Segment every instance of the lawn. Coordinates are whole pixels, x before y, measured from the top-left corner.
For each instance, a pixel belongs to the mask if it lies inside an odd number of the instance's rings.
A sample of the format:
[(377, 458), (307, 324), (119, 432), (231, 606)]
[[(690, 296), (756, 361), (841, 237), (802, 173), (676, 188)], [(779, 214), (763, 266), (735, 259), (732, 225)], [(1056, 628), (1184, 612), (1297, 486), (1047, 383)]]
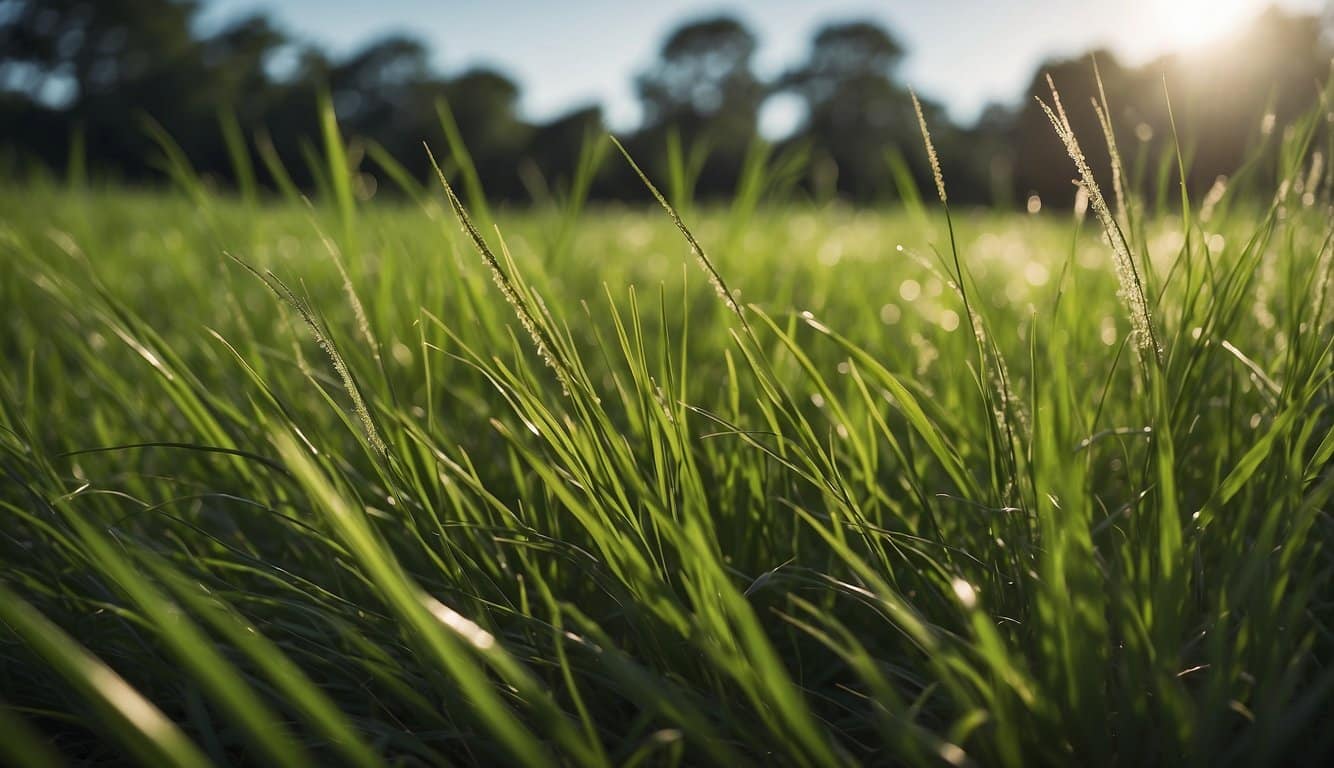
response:
[(37, 182), (0, 188), (0, 751), (14, 763), (273, 764), (960, 765), (1264, 764), (1317, 758), (1334, 750), (1326, 718), (1334, 704), (1334, 592), (1331, 588), (1334, 327), (1328, 178), (1306, 161), (1310, 122), (1274, 139), (1225, 189), (1179, 206), (1106, 192), (1111, 237), (1092, 208), (1027, 215), (911, 203), (887, 211), (748, 200), (667, 210), (600, 205), (488, 211), (471, 199), (471, 232), (439, 186), (408, 200), (359, 204), (335, 182), (328, 204), (217, 194), (180, 172), (175, 193)]

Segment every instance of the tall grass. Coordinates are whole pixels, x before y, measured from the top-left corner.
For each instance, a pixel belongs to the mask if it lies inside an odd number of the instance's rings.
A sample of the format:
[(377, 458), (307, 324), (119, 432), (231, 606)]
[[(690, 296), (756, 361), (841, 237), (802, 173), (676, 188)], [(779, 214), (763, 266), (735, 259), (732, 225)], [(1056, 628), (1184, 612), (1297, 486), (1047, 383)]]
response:
[[(1334, 749), (1323, 721), (1334, 701), (1330, 576), (1334, 339), (1329, 188), (1312, 148), (1323, 113), (1279, 133), (1222, 193), (1173, 217), (1145, 216), (1137, 195), (1151, 182), (1117, 163), (1115, 181), (1094, 178), (1058, 105), (1052, 111), (1101, 226), (1073, 217), (958, 211), (885, 213), (762, 203), (764, 185), (791, 175), (756, 149), (745, 194), (731, 210), (685, 209), (696, 162), (678, 144), (663, 214), (587, 208), (579, 190), (535, 213), (473, 210), (482, 186), (440, 107), (450, 155), (435, 191), (398, 178), (411, 203), (358, 205), (343, 140), (325, 106), (322, 202), (312, 207), (212, 194), (160, 134), (180, 195), (38, 185), (0, 190), (0, 352), (0, 753), (17, 762), (336, 764), (822, 765), (1257, 764), (1313, 759)], [(280, 158), (261, 140), (258, 155), (277, 185), (295, 196)], [(226, 118), (236, 164), (252, 162)], [(606, 148), (589, 142), (588, 175)], [(1097, 185), (1115, 183), (1113, 211)], [(449, 187), (456, 172), (470, 206)]]

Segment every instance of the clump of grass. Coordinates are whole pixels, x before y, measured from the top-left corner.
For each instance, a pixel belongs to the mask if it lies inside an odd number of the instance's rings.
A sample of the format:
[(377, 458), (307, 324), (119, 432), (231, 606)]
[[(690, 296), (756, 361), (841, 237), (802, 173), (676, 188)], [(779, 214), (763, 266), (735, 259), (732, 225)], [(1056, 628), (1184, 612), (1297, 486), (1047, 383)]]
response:
[[(486, 238), (442, 171), (437, 194), (413, 187), (412, 204), (359, 206), (347, 192), (338, 128), (324, 110), (325, 157), (312, 156), (329, 194), (312, 205), (220, 197), (179, 166), (180, 195), (42, 186), (1, 191), (0, 293), (0, 507), (0, 754), (23, 759), (176, 764), (1007, 765), (1176, 763), (1269, 764), (1319, 758), (1334, 749), (1320, 719), (1334, 701), (1329, 507), (1334, 491), (1334, 312), (1331, 308), (1329, 193), (1310, 150), (1323, 114), (1314, 114), (1265, 146), (1279, 162), (1248, 164), (1221, 193), (1171, 219), (1145, 215), (1137, 196), (1145, 181), (1119, 168), (1105, 95), (1094, 106), (1113, 157), (1112, 211), (1053, 92), (1049, 114), (1113, 251), (1074, 219), (952, 210), (920, 104), (916, 107), (941, 206), (880, 214), (758, 203), (758, 180), (732, 212), (690, 211), (654, 192), (668, 216), (571, 204), (557, 214), (496, 212)], [(442, 124), (471, 199), (481, 190), (442, 106)], [(703, 280), (672, 257), (683, 241), (704, 270)], [(682, 156), (671, 188), (687, 196), (691, 170)], [(948, 239), (948, 259), (904, 259)], [(1127, 366), (1125, 346), (1141, 349), (1145, 367)], [(313, 340), (331, 365), (306, 360)], [(752, 179), (769, 178), (757, 149)]]

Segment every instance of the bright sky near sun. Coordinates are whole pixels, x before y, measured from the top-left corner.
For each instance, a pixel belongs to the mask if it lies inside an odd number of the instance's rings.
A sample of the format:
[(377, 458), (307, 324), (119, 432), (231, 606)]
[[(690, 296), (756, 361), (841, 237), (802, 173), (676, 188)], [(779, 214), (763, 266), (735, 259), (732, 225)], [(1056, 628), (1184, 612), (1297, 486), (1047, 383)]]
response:
[[(291, 33), (343, 54), (378, 36), (401, 31), (420, 37), (434, 48), (436, 65), (447, 74), (479, 63), (495, 67), (518, 81), (522, 89), (521, 111), (530, 119), (549, 119), (575, 106), (601, 102), (614, 129), (636, 126), (639, 114), (632, 78), (651, 64), (663, 38), (681, 20), (722, 12), (737, 14), (761, 41), (755, 68), (769, 76), (804, 58), (813, 30), (824, 21), (869, 17), (888, 26), (909, 49), (902, 74), (920, 92), (945, 103), (956, 120), (972, 120), (988, 101), (1015, 102), (1040, 62), (1050, 56), (1076, 54), (1096, 45), (1107, 45), (1132, 64), (1168, 51), (1204, 45), (1243, 25), (1270, 3), (1265, 0), (1104, 0), (1098, 3), (1063, 0), (881, 0), (877, 2), (814, 2), (806, 0), (380, 0), (205, 0), (205, 23), (210, 26), (248, 11), (266, 11)], [(1278, 6), (1319, 13), (1326, 0), (1278, 0)], [(781, 133), (794, 115), (766, 114), (767, 133)]]

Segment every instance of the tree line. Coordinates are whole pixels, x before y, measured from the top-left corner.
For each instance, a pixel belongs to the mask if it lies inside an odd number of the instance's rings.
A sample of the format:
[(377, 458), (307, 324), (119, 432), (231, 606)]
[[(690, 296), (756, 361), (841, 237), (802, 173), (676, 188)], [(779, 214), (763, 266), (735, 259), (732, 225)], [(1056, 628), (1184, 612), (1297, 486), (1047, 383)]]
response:
[[(403, 35), (381, 38), (344, 57), (296, 42), (261, 14), (245, 17), (206, 35), (198, 30), (199, 3), (166, 0), (0, 0), (0, 172), (12, 177), (40, 167), (59, 174), (77, 166), (99, 176), (134, 183), (162, 179), (162, 137), (169, 137), (200, 174), (224, 184), (237, 182), (236, 146), (266, 160), (270, 173), (258, 173), (260, 183), (310, 188), (319, 186), (320, 103), (327, 99), (349, 144), (363, 196), (429, 179), (432, 172), (421, 143), (443, 144), (449, 132), (465, 148), (488, 198), (519, 203), (554, 198), (581, 184), (596, 199), (640, 199), (645, 189), (626, 164), (603, 162), (607, 129), (600, 106), (585, 105), (547, 122), (526, 121), (518, 112), (519, 84), (495, 69), (476, 68), (447, 76), (433, 70), (425, 43)], [(889, 28), (867, 20), (832, 21), (814, 32), (806, 58), (767, 80), (753, 70), (758, 38), (740, 19), (725, 15), (683, 22), (666, 37), (652, 66), (634, 78), (644, 117), (637, 130), (619, 138), (654, 177), (670, 179), (677, 195), (729, 198), (758, 163), (766, 163), (772, 193), (870, 203), (886, 201), (931, 184), (911, 97), (899, 71), (908, 50)], [(1049, 205), (1069, 205), (1075, 192), (1062, 149), (1034, 97), (1048, 94), (1047, 75), (1060, 90), (1078, 134), (1102, 136), (1090, 99), (1098, 95), (1097, 67), (1127, 163), (1174, 174), (1175, 134), (1188, 161), (1187, 187), (1203, 191), (1238, 164), (1249, 146), (1313, 105), (1329, 75), (1332, 47), (1320, 18), (1270, 8), (1232, 38), (1195, 53), (1167, 55), (1139, 66), (1126, 66), (1107, 50), (1042, 63), (1019, 103), (989, 105), (971, 125), (955, 124), (935, 100), (921, 100), (954, 201), (1001, 206), (1022, 205), (1034, 195)], [(804, 117), (793, 135), (770, 144), (759, 137), (759, 114), (769, 98), (799, 99)], [(1105, 145), (1092, 139), (1086, 144), (1094, 166), (1107, 164)]]

